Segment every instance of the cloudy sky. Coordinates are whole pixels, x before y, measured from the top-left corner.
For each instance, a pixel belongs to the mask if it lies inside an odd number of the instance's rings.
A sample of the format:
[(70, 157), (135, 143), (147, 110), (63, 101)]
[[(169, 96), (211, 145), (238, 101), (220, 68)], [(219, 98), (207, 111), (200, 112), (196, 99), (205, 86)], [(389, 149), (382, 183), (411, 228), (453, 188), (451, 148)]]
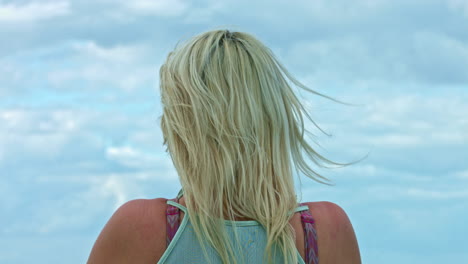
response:
[(365, 160), (347, 168), (320, 171), (336, 184), (332, 187), (321, 185), (302, 176), (302, 201), (332, 201), (343, 207), (353, 223), (360, 245), (363, 263), (467, 263), (468, 173), (468, 0), (316, 0), (312, 1), (180, 0), (45, 0), (0, 1), (0, 263), (84, 263), (99, 232), (115, 210), (128, 200), (139, 198), (174, 197), (180, 187), (173, 165), (163, 149), (159, 121), (161, 111), (158, 87), (158, 70), (168, 52), (181, 40), (211, 29), (225, 28), (249, 32), (269, 46), (292, 74), (311, 88), (355, 106), (345, 106), (301, 91), (302, 97), (315, 121), (331, 136), (327, 136), (312, 126), (308, 127), (317, 135), (319, 152), (335, 161), (350, 162), (369, 154)]

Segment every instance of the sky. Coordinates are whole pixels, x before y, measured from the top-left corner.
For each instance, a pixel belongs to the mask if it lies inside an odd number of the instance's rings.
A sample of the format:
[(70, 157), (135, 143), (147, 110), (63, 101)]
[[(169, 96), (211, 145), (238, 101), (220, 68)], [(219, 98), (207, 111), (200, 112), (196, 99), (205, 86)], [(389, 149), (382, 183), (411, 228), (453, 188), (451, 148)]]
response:
[(334, 187), (320, 184), (301, 175), (296, 185), (302, 201), (330, 201), (342, 206), (354, 226), (364, 263), (426, 263), (468, 263), (468, 226), (468, 33), (468, 0), (462, 0), (297, 0), (287, 1), (205, 0), (197, 1), (175, 0), (62, 0), (8, 1), (0, 0), (0, 263), (71, 263), (85, 263), (97, 236), (114, 211), (127, 201), (140, 198), (175, 197), (180, 187), (176, 172), (163, 146), (159, 122), (161, 111), (158, 71), (167, 55), (177, 43), (205, 31), (224, 28), (251, 33), (272, 49), (278, 58), (297, 79), (312, 89), (353, 105), (343, 105), (303, 91), (299, 93), (314, 120), (329, 136), (321, 132), (309, 122), (307, 126), (316, 137), (318, 152), (335, 161), (352, 162), (368, 155), (364, 160), (345, 168), (316, 170), (334, 182)]

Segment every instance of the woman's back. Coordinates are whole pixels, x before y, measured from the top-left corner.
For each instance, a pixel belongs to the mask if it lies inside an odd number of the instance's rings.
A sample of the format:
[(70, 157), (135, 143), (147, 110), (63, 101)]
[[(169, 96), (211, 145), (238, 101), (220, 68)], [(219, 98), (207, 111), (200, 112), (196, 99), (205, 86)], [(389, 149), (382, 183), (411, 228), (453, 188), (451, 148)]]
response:
[[(117, 210), (102, 231), (95, 244), (87, 263), (92, 264), (108, 263), (123, 264), (130, 263), (135, 264), (158, 263), (167, 250), (166, 234), (167, 217), (166, 213), (167, 207), (167, 199), (159, 198), (150, 200), (142, 199), (129, 201)], [(346, 214), (338, 205), (328, 202), (310, 202), (306, 203), (315, 220), (315, 228), (317, 232), (318, 255), (320, 264), (356, 264), (361, 263), (358, 245), (353, 228)], [(294, 230), (296, 238), (296, 248), (301, 258), (305, 261), (305, 236), (300, 213), (294, 213), (289, 222)], [(183, 197), (179, 202), (182, 206), (186, 206)], [(181, 223), (185, 216), (183, 210), (180, 215)]]

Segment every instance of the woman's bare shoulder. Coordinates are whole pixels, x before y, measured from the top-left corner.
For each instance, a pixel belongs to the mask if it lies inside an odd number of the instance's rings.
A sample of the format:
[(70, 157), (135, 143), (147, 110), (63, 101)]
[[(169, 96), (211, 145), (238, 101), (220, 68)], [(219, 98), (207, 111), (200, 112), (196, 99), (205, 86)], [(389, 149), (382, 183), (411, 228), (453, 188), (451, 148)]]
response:
[(154, 262), (160, 258), (165, 249), (165, 228), (161, 228), (165, 223), (165, 209), (167, 199), (160, 198), (154, 199), (138, 199), (127, 202), (118, 208), (109, 220), (101, 232), (94, 245), (87, 263), (143, 263)]
[(317, 232), (320, 263), (323, 264), (329, 264), (342, 263), (357, 264), (361, 263), (359, 248), (354, 230), (349, 218), (345, 211), (338, 205), (331, 202), (324, 201), (320, 202), (311, 202), (307, 203), (311, 213), (315, 220)]

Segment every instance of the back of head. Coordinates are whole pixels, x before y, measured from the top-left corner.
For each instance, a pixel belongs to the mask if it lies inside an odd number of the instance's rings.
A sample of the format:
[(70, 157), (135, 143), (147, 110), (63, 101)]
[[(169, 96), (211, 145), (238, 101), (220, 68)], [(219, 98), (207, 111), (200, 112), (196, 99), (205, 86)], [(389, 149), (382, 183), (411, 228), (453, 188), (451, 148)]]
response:
[(317, 94), (319, 94), (303, 86), (288, 73), (267, 47), (250, 34), (225, 30), (216, 30), (201, 34), (178, 46), (168, 56), (160, 71), (160, 84), (163, 113), (161, 124), (164, 140), (179, 175), (187, 206), (197, 237), (207, 240), (218, 252), (225, 263), (232, 257), (232, 245), (228, 242), (223, 220), (241, 217), (255, 219), (265, 227), (268, 236), (266, 257), (275, 244), (279, 245), (288, 264), (297, 259), (293, 229), (289, 224), (288, 212), (297, 206), (293, 175), (293, 169), (298, 169), (308, 176), (318, 181), (326, 180), (307, 164), (304, 155), (317, 164), (323, 163), (337, 164), (321, 156), (304, 140), (304, 115), (310, 118), (291, 87), (290, 82)]

